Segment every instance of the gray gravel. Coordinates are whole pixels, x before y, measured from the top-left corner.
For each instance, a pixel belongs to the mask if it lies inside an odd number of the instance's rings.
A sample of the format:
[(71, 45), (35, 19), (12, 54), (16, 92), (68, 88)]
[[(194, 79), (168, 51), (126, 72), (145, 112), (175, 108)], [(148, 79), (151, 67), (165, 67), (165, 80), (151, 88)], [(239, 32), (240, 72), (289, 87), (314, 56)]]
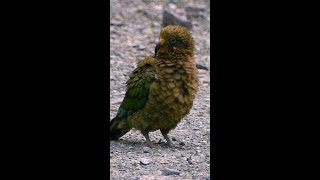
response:
[[(203, 70), (199, 70), (199, 76), (201, 83), (198, 93), (191, 111), (174, 130), (168, 134), (174, 139), (173, 143), (182, 148), (174, 149), (170, 148), (165, 145), (165, 140), (159, 131), (151, 132), (150, 136), (152, 143), (158, 143), (159, 148), (150, 148), (145, 146), (145, 138), (139, 132), (133, 130), (129, 132), (118, 141), (110, 141), (110, 175), (111, 179), (192, 179), (210, 179), (210, 69), (207, 71)], [(110, 120), (114, 117), (121, 102), (125, 94), (125, 83), (138, 61), (149, 55), (154, 54), (154, 48), (157, 43), (162, 21), (163, 5), (166, 5), (178, 13), (182, 13), (187, 5), (193, 4), (200, 5), (204, 5), (209, 8), (200, 16), (189, 19), (194, 27), (191, 31), (195, 40), (195, 56), (196, 62), (206, 67), (210, 67), (210, 17), (209, 2), (204, 0), (174, 1), (127, 0), (111, 0), (110, 39), (110, 87), (111, 113)]]

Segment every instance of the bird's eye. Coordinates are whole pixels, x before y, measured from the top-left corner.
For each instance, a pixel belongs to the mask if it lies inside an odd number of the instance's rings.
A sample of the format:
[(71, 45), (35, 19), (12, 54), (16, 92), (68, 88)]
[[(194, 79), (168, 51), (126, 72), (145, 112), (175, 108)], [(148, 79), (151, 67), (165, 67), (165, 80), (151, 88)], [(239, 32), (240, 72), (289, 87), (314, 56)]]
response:
[(173, 39), (172, 38), (171, 43), (175, 43), (176, 41), (177, 40)]

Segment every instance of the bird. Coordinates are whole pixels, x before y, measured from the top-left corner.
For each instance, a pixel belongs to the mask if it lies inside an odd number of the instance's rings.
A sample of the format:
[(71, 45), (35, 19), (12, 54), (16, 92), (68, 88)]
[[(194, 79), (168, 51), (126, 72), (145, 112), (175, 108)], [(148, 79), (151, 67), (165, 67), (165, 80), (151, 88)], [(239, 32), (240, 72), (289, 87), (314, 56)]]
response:
[(118, 110), (116, 115), (110, 122), (110, 140), (117, 140), (132, 129), (140, 130), (146, 140), (146, 144), (151, 147), (157, 147), (150, 140), (149, 133), (155, 131), (160, 130), (163, 136), (166, 140), (169, 147), (175, 147), (168, 134), (171, 130), (175, 129), (178, 124), (190, 112), (199, 87), (198, 71), (194, 57), (194, 40), (191, 34), (185, 27), (174, 25), (170, 25), (162, 28), (160, 32), (159, 41), (155, 47), (155, 54), (147, 57), (140, 61), (129, 77), (126, 83), (126, 91), (125, 96)]

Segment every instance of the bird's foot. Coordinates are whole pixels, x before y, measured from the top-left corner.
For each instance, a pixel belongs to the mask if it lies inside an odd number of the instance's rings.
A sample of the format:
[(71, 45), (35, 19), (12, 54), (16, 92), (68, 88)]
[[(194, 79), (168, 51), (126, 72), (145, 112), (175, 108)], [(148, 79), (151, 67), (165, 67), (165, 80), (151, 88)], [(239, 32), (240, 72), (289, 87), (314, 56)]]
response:
[(167, 144), (170, 148), (175, 148), (176, 147), (171, 141), (167, 141), (166, 145)]

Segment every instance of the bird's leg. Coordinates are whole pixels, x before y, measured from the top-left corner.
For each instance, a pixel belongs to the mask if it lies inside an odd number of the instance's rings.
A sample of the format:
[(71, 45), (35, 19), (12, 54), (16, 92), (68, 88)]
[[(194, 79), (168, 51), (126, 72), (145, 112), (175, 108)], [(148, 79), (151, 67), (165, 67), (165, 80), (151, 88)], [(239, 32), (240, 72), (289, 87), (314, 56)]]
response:
[(160, 130), (162, 134), (166, 140), (167, 141), (167, 145), (170, 147), (174, 147), (174, 146), (171, 140), (168, 135), (169, 131), (165, 130)]
[(151, 142), (149, 136), (149, 132), (143, 131), (141, 131), (141, 132), (146, 139), (146, 142), (149, 147), (156, 148), (157, 146)]

